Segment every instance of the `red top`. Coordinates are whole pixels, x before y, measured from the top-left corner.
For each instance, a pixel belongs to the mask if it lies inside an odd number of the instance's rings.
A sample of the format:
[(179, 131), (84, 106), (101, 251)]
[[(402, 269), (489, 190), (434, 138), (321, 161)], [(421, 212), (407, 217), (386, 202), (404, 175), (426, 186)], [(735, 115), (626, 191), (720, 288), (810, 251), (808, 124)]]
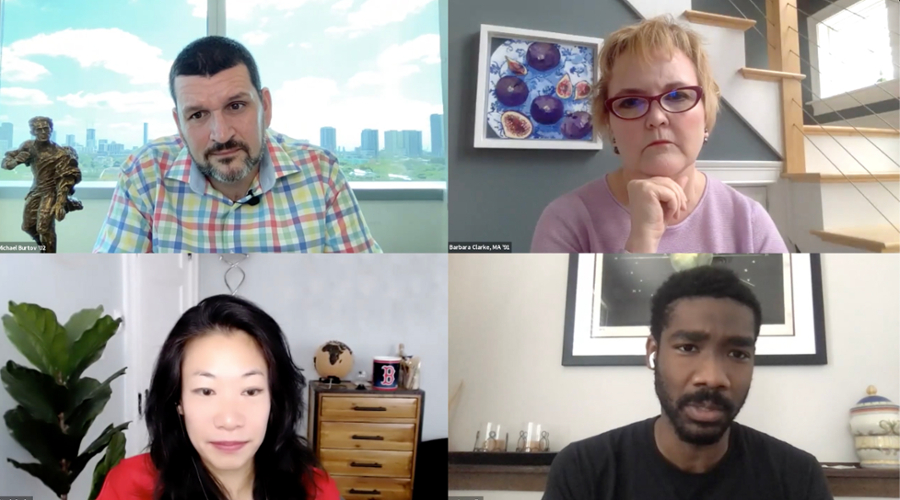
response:
[[(152, 500), (157, 474), (149, 453), (139, 455), (124, 459), (109, 472), (106, 478), (97, 500)], [(334, 480), (323, 471), (319, 469), (314, 469), (314, 484), (308, 486), (308, 496), (317, 500), (340, 500), (340, 495)]]

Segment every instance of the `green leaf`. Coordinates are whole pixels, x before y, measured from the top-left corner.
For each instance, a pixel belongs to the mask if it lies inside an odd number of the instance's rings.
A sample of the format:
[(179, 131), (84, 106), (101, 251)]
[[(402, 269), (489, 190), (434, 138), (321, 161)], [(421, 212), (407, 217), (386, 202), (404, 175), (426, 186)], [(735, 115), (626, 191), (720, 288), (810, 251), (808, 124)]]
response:
[(109, 444), (112, 437), (123, 430), (127, 428), (130, 422), (114, 427), (110, 424), (101, 434), (100, 436), (91, 443), (86, 450), (73, 460), (70, 469), (70, 473), (73, 477), (77, 477), (92, 458), (103, 451)]
[(24, 407), (33, 417), (49, 424), (58, 424), (58, 414), (62, 412), (57, 406), (64, 402), (67, 391), (65, 387), (58, 385), (52, 377), (34, 369), (21, 366), (10, 360), (0, 371), (0, 379), (7, 391), (15, 401)]
[[(16, 408), (8, 411), (3, 415), (6, 425), (13, 438), (35, 458), (41, 463), (50, 466), (55, 464), (58, 468), (61, 460), (76, 456), (78, 451), (77, 446), (73, 446), (73, 436), (64, 435), (58, 425), (50, 425), (33, 418), (23, 407), (17, 406)], [(77, 440), (83, 438), (83, 433)]]
[(72, 315), (69, 320), (64, 326), (67, 333), (68, 343), (71, 346), (81, 337), (83, 333), (95, 324), (102, 315), (104, 307), (100, 306), (94, 309), (84, 309)]
[(9, 315), (3, 315), (2, 321), (8, 337), (12, 343), (20, 353), (40, 371), (47, 374), (51, 373), (49, 366), (49, 360), (42, 343), (39, 337), (34, 336), (19, 326), (13, 317)]
[(71, 414), (67, 414), (65, 418), (65, 424), (68, 428), (68, 434), (84, 436), (96, 417), (101, 413), (111, 396), (111, 390), (108, 386), (98, 386), (95, 396), (85, 400), (75, 408)]
[(69, 365), (64, 376), (67, 381), (76, 380), (86, 369), (100, 358), (108, 341), (117, 331), (122, 319), (113, 319), (109, 316), (104, 316), (96, 321), (94, 325), (83, 333), (81, 337), (72, 345), (69, 361)]
[[(54, 312), (35, 304), (26, 303), (18, 304), (10, 301), (9, 309), (12, 314), (13, 321), (17, 324), (20, 330), (16, 333), (25, 335), (24, 339), (18, 339), (19, 342), (23, 341), (31, 345), (39, 357), (40, 364), (34, 365), (45, 373), (54, 377), (66, 367), (68, 359), (68, 349), (65, 329), (58, 322)], [(10, 327), (4, 316), (4, 324), (7, 328), (8, 334), (11, 332)], [(16, 340), (11, 338), (18, 349), (19, 347)]]
[(125, 448), (126, 440), (125, 435), (121, 432), (116, 432), (111, 438), (106, 453), (96, 466), (94, 471), (91, 492), (88, 500), (95, 500), (99, 494), (105, 481), (107, 474), (125, 457)]
[(69, 401), (64, 411), (67, 416), (72, 412), (87, 399), (97, 396), (104, 387), (108, 389), (111, 382), (126, 372), (127, 367), (119, 370), (101, 384), (95, 379), (89, 377), (85, 377), (77, 380), (70, 388), (69, 395)]
[(71, 481), (65, 473), (61, 469), (48, 466), (41, 464), (32, 463), (24, 464), (8, 458), (8, 462), (12, 463), (15, 467), (25, 471), (42, 481), (47, 486), (59, 497), (63, 495), (68, 494), (71, 488)]

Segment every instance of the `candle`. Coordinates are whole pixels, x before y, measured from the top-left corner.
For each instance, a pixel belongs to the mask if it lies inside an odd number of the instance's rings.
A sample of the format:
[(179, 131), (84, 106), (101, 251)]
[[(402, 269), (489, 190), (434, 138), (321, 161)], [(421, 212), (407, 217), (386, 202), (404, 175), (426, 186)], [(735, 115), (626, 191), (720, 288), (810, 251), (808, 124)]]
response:
[(530, 450), (532, 439), (533, 424), (530, 422), (528, 423), (527, 434), (526, 443), (527, 443), (526, 447), (526, 451), (532, 451)]

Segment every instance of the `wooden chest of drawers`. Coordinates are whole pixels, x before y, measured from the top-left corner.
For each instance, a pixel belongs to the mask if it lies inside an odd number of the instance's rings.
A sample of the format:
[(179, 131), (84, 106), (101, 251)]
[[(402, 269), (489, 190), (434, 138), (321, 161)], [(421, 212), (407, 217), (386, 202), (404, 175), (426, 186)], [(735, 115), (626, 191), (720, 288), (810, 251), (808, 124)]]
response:
[(415, 471), (416, 452), (421, 438), (424, 392), (420, 390), (399, 390), (393, 391), (355, 390), (353, 384), (331, 385), (315, 381), (310, 383), (310, 405), (308, 435), (309, 442), (325, 469), (334, 478), (344, 500), (411, 500)]

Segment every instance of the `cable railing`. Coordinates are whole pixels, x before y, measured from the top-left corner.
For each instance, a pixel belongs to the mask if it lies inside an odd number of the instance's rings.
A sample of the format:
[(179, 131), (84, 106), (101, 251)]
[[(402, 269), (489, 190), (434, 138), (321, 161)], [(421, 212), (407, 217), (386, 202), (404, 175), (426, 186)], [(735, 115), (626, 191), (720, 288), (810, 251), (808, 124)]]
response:
[[(867, 135), (854, 125), (837, 110), (827, 103), (823, 98), (813, 91), (812, 85), (806, 86), (805, 87), (802, 82), (800, 84), (802, 88), (808, 90), (813, 97), (820, 100), (822, 104), (828, 108), (831, 112), (836, 114), (840, 118), (842, 122), (846, 123), (850, 126), (873, 146), (893, 163), (899, 167), (900, 167), (900, 163), (895, 160), (886, 152), (882, 149)], [(838, 95), (846, 95), (855, 101), (886, 125), (888, 130), (889, 129), (896, 132), (900, 132), (897, 128), (895, 128), (877, 113), (864, 103), (855, 97), (851, 92), (848, 91)], [(811, 62), (792, 50), (789, 50), (790, 53), (798, 57), (799, 60), (808, 64), (810, 68), (818, 72), (821, 78), (822, 74), (820, 70), (815, 66)], [(818, 126), (823, 127), (812, 114), (807, 113), (813, 121), (815, 121)], [(754, 28), (761, 36), (766, 37), (755, 25)], [(860, 162), (854, 157), (863, 169), (870, 173), (861, 162)], [(846, 148), (836, 139), (835, 140), (846, 152)], [(767, 43), (771, 48), (777, 48), (769, 42), (767, 38)], [(735, 5), (732, 0), (729, 0), (735, 7), (743, 15), (739, 8)], [(801, 108), (806, 112), (805, 108), (801, 104)], [(896, 97), (888, 92), (892, 97)], [(753, 4), (755, 8), (757, 6)]]
[[(839, 146), (875, 181), (894, 199), (900, 203), (900, 198), (887, 186), (882, 182), (878, 175), (874, 173), (838, 139), (814, 115), (805, 108), (803, 104), (791, 97), (792, 104), (796, 106), (815, 123), (817, 127)], [(900, 234), (900, 229), (862, 190), (844, 170), (820, 148), (818, 144), (805, 133), (802, 126), (793, 125), (798, 131), (834, 168), (881, 216), (896, 231)], [(899, 163), (873, 141), (862, 131), (813, 91), (812, 85), (806, 86), (800, 81), (800, 88), (809, 91), (811, 95), (849, 126), (892, 162), (900, 168)], [(868, 106), (855, 97), (851, 92), (847, 91), (837, 95), (847, 95), (888, 127), (884, 130), (899, 131)], [(794, 55), (818, 74), (820, 79), (826, 76), (817, 67), (792, 49), (788, 49), (787, 53)], [(751, 4), (758, 12), (762, 13), (767, 22), (767, 29), (771, 29), (776, 26), (770, 21), (765, 11), (759, 8), (753, 0), (749, 0)], [(787, 28), (821, 50), (825, 49), (792, 27)], [(766, 42), (769, 47), (778, 50), (776, 46), (769, 42), (769, 38), (754, 24), (753, 28)], [(750, 19), (732, 0), (728, 0), (744, 19)], [(787, 4), (807, 17), (822, 22), (804, 11), (791, 4)], [(898, 98), (876, 82), (876, 86), (894, 99)], [(857, 15), (859, 14), (843, 6), (841, 9)], [(899, 67), (891, 62), (895, 69)], [(830, 56), (835, 57), (831, 53), (827, 52)], [(874, 51), (868, 50), (874, 55)], [(832, 81), (826, 77), (826, 81)]]
[[(867, 135), (854, 125), (837, 110), (830, 105), (812, 90), (812, 85), (804, 86), (802, 82), (800, 82), (801, 87), (807, 89), (814, 98), (821, 100), (821, 103), (838, 116), (845, 123), (849, 125), (859, 134), (864, 138), (876, 149), (880, 152), (893, 163), (900, 168), (900, 164), (886, 152), (882, 149)], [(876, 112), (860, 101), (850, 92), (845, 92), (842, 94), (848, 96), (859, 104), (888, 126), (887, 129), (897, 132), (900, 132), (889, 123), (877, 114)], [(854, 155), (853, 156), (841, 142), (836, 139), (829, 133), (828, 135), (834, 139), (850, 156), (854, 158), (867, 173), (872, 174)], [(804, 58), (792, 50), (788, 51), (796, 56), (802, 61), (808, 64), (810, 68), (818, 71), (821, 77), (821, 72), (819, 69), (812, 65), (811, 61)], [(801, 104), (800, 106), (806, 114), (807, 113), (817, 126), (822, 127), (822, 124), (811, 114), (806, 112), (805, 108)], [(769, 42), (766, 36), (754, 24), (753, 28), (764, 38), (765, 38), (768, 45), (773, 48), (777, 48)], [(733, 0), (728, 1), (746, 18), (747, 16), (734, 4)], [(897, 199), (889, 189), (882, 184), (883, 187), (888, 190), (895, 199)], [(805, 133), (804, 136), (808, 138)]]

